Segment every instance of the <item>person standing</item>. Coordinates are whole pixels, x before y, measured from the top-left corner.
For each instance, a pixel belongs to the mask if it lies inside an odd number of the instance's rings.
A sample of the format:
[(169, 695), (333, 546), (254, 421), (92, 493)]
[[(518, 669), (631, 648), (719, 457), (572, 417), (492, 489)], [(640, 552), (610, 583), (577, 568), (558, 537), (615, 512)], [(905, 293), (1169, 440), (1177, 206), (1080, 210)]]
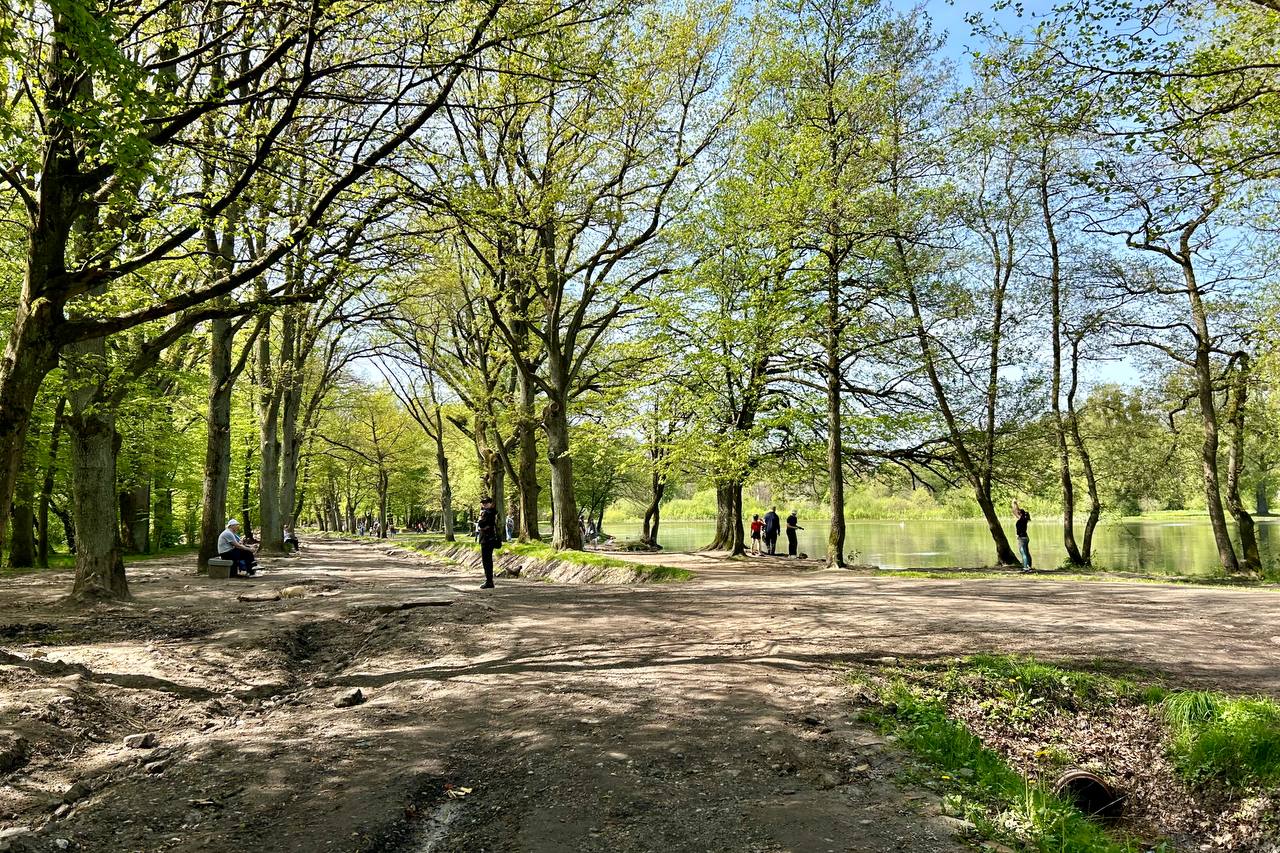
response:
[(788, 557), (793, 558), (798, 558), (798, 531), (804, 529), (798, 525), (798, 519), (797, 512), (793, 510), (786, 520), (786, 533), (788, 544)]
[(1033, 564), (1029, 549), (1028, 523), (1031, 517), (1028, 511), (1020, 507), (1015, 499), (1011, 504), (1015, 519), (1015, 528), (1022, 564), (1022, 572), (1027, 573), (1033, 572)]
[(780, 532), (781, 526), (780, 518), (776, 511), (776, 506), (774, 506), (764, 515), (764, 542), (769, 555), (776, 555), (776, 544)]
[(481, 589), (491, 589), (495, 587), (494, 580), (493, 559), (494, 551), (499, 543), (496, 509), (492, 497), (485, 496), (481, 500), (481, 510), (477, 524), (477, 534), (478, 542), (481, 548), (483, 569), (485, 574), (485, 581)]
[(505, 537), (508, 542), (512, 541), (515, 537), (515, 521), (513, 512), (509, 511), (505, 520)]
[(762, 533), (764, 526), (759, 514), (753, 514), (750, 529), (751, 543), (750, 552), (755, 555), (760, 555), (761, 551), (761, 545)]

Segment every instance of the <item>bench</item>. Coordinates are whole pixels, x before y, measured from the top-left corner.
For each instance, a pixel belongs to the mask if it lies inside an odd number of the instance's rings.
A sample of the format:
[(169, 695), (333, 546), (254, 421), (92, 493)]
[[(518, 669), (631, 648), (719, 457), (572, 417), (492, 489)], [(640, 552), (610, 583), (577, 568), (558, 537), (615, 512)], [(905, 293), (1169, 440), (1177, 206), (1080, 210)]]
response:
[(230, 560), (219, 558), (210, 558), (207, 562), (208, 567), (207, 574), (210, 579), (228, 579), (230, 576), (230, 571), (234, 563)]

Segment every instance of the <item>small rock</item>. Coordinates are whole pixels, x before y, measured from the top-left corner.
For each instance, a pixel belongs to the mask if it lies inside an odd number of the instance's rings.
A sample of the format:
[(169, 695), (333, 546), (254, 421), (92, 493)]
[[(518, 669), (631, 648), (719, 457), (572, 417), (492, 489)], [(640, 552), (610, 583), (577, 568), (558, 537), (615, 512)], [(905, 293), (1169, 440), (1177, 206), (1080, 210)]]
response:
[(289, 599), (294, 598), (302, 598), (306, 596), (307, 591), (304, 586), (296, 585), (282, 588), (279, 592), (281, 598)]
[(169, 763), (167, 760), (147, 762), (144, 766), (144, 768), (147, 773), (156, 774), (163, 773)]
[(71, 842), (65, 838), (55, 838), (54, 843), (55, 847), (60, 850), (66, 850), (70, 848)]
[(8, 829), (0, 830), (0, 853), (23, 853), (34, 848), (34, 833), (29, 827), (13, 827)]
[(334, 707), (339, 708), (347, 708), (356, 706), (365, 702), (365, 696), (358, 687), (337, 697), (334, 701)]
[(62, 803), (55, 809), (53, 814), (55, 819), (60, 819), (71, 813), (74, 807), (70, 804)]
[(123, 743), (126, 748), (135, 749), (148, 749), (153, 747), (156, 742), (156, 735), (152, 732), (133, 734), (125, 737)]
[(7, 773), (25, 764), (30, 755), (30, 744), (26, 739), (19, 735), (9, 732), (2, 732), (0, 736), (0, 774)]
[(956, 835), (966, 836), (976, 831), (976, 826), (968, 820), (947, 816), (940, 816), (938, 819), (947, 830)]
[(72, 804), (88, 796), (92, 791), (92, 787), (82, 780), (74, 783), (65, 791), (62, 797), (62, 802), (66, 804)]

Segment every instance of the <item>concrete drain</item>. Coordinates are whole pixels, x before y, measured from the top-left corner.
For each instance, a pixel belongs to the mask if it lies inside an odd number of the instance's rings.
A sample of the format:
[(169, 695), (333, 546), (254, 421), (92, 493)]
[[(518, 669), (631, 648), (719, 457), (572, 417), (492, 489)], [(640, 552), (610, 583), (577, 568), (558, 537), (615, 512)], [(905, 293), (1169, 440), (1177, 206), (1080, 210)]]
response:
[(1054, 790), (1060, 797), (1073, 803), (1087, 816), (1107, 820), (1119, 819), (1123, 814), (1126, 796), (1105, 780), (1091, 772), (1079, 769), (1073, 769), (1063, 774), (1054, 785)]

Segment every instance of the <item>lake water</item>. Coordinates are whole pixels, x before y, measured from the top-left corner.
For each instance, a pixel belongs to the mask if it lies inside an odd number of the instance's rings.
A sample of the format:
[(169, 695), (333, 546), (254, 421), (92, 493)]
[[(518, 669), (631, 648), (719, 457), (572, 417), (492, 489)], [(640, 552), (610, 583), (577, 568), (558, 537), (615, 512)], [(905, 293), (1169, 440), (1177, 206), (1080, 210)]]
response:
[[(986, 523), (980, 520), (886, 521), (850, 521), (847, 528), (846, 557), (850, 562), (867, 563), (895, 569), (987, 566), (994, 562), (994, 548)], [(1204, 575), (1219, 574), (1217, 552), (1208, 520), (1190, 519), (1171, 521), (1103, 521), (1094, 536), (1094, 562), (1097, 567), (1145, 574)], [(714, 536), (713, 521), (662, 521), (659, 542), (670, 551), (694, 551), (706, 546)], [(1055, 568), (1065, 559), (1060, 521), (1033, 521), (1030, 526), (1031, 552), (1037, 568)], [(811, 556), (825, 555), (828, 522), (800, 520), (799, 550)], [(1272, 569), (1280, 555), (1280, 521), (1260, 518), (1256, 527), (1264, 563)], [(606, 525), (609, 534), (624, 538), (639, 538), (640, 522)], [(779, 550), (786, 553), (785, 533), (780, 539)], [(1011, 522), (1006, 529), (1016, 552)]]

